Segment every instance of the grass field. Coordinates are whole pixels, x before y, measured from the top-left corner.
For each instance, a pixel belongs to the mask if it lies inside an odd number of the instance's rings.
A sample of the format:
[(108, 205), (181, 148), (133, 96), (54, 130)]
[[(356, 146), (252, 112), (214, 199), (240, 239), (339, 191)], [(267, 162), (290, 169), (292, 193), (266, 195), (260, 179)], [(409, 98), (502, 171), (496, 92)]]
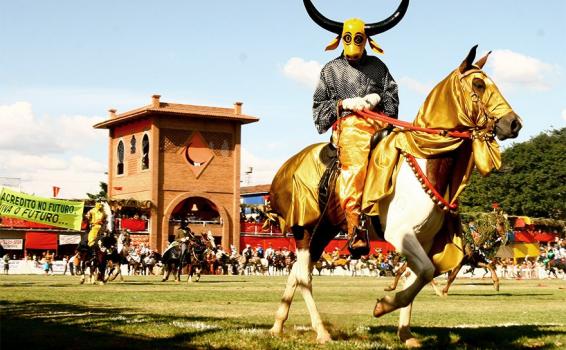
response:
[[(0, 323), (1, 349), (291, 349), (392, 349), (403, 348), (396, 338), (398, 311), (375, 320), (371, 315), (376, 298), (385, 294), (383, 287), (390, 282), (389, 278), (330, 276), (314, 277), (313, 290), (322, 316), (335, 342), (321, 346), (316, 344), (307, 310), (299, 292), (295, 295), (284, 337), (271, 337), (268, 332), (286, 281), (286, 277), (234, 276), (204, 276), (199, 283), (161, 283), (156, 276), (126, 276), (126, 282), (113, 282), (106, 285), (79, 285), (76, 276), (13, 275), (0, 277), (1, 318)], [(425, 287), (416, 300), (413, 310), (413, 332), (423, 341), (424, 349), (566, 349), (566, 281), (548, 280), (503, 280), (500, 292), (495, 292), (488, 280), (458, 279), (446, 299), (435, 296), (430, 286)]]

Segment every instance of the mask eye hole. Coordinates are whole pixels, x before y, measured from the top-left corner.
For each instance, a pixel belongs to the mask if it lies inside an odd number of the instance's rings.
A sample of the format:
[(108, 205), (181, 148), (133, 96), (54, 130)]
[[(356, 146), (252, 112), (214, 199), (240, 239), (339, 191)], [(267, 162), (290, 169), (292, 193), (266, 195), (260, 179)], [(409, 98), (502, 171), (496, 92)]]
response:
[(344, 42), (348, 44), (350, 44), (352, 40), (351, 34), (350, 33), (346, 33), (343, 37)]
[(355, 34), (354, 41), (356, 45), (360, 45), (364, 40), (364, 38), (361, 34), (357, 34), (356, 36)]
[(483, 80), (478, 78), (474, 78), (472, 82), (473, 90), (480, 94), (482, 94), (484, 93), (486, 89), (486, 85), (484, 81)]

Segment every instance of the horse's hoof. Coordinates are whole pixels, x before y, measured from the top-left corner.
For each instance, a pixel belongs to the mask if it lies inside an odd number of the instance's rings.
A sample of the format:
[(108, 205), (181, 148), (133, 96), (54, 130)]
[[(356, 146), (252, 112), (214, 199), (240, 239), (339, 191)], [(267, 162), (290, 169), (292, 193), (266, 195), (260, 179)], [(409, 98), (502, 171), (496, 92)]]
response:
[(317, 343), (322, 345), (327, 343), (331, 341), (332, 341), (331, 337), (329, 333), (325, 331), (321, 334), (317, 336), (317, 340), (316, 338)]
[(388, 297), (387, 296), (377, 301), (376, 305), (375, 305), (373, 313), (374, 317), (378, 318), (397, 309), (392, 303)]
[(269, 333), (273, 336), (277, 336), (277, 337), (281, 336), (283, 332), (281, 327), (278, 327), (274, 325), (269, 331)]
[(420, 348), (422, 345), (420, 341), (412, 335), (411, 330), (407, 327), (401, 327), (398, 331), (398, 336), (400, 340), (400, 341), (404, 342), (405, 346), (409, 348)]
[(498, 282), (494, 284), (495, 291), (499, 292), (499, 282)]
[(413, 337), (408, 339), (404, 341), (406, 347), (409, 348), (421, 348), (422, 346), (421, 342), (418, 339)]

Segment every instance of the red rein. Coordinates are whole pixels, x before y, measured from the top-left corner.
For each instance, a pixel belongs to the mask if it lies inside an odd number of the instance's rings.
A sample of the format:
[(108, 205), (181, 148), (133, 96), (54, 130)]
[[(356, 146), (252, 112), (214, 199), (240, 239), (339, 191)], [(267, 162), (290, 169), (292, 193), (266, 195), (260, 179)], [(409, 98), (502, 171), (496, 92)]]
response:
[[(362, 110), (364, 111), (354, 112), (351, 116), (355, 115), (366, 118), (373, 119), (383, 122), (405, 129), (415, 131), (420, 131), (432, 134), (461, 138), (472, 139), (472, 134), (468, 131), (462, 131), (438, 129), (426, 128), (416, 126), (411, 123), (392, 118), (382, 114), (368, 110)], [(435, 189), (433, 185), (428, 179), (418, 164), (415, 158), (410, 154), (403, 152), (403, 154), (425, 191), (436, 204), (445, 211), (457, 211), (458, 207), (458, 203), (456, 202), (451, 204)], [(334, 129), (338, 120), (333, 126)]]

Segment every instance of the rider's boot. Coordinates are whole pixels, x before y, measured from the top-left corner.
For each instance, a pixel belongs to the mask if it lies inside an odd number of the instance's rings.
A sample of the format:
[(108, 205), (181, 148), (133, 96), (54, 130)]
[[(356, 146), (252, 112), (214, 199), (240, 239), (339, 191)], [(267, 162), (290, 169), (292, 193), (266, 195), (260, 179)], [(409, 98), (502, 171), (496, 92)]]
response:
[(348, 248), (352, 257), (352, 258), (356, 259), (364, 255), (369, 254), (369, 236), (367, 226), (367, 222), (363, 215), (360, 221), (360, 214), (355, 212), (347, 214), (348, 236)]

